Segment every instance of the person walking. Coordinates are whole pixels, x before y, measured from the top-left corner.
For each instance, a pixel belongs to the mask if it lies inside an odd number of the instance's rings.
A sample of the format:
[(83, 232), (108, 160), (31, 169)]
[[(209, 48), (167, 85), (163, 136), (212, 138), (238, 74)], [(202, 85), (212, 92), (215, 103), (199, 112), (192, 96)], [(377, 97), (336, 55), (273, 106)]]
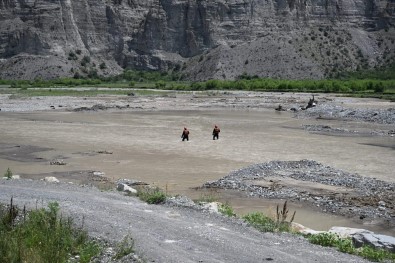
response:
[(187, 141), (189, 141), (189, 133), (190, 133), (188, 129), (187, 129), (185, 126), (181, 136), (183, 142), (186, 138)]
[(219, 128), (216, 124), (215, 126), (212, 133), (213, 137), (213, 140), (217, 139), (218, 141), (219, 137), (220, 130)]

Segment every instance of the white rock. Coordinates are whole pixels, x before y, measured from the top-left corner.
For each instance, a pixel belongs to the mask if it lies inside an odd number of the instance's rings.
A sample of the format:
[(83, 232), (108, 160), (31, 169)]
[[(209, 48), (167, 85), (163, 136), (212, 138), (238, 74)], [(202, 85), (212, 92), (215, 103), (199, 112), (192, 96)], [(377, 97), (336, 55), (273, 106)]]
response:
[(353, 235), (361, 233), (374, 233), (370, 231), (365, 229), (352, 228), (348, 227), (340, 227), (336, 226), (334, 227), (333, 227), (327, 232), (337, 234), (339, 237), (344, 238), (352, 237)]
[(46, 177), (45, 176), (44, 181), (53, 183), (57, 183), (60, 181), (55, 177), (51, 177), (53, 176), (49, 177)]
[(222, 203), (216, 202), (212, 202), (208, 203), (204, 203), (202, 206), (202, 208), (209, 211), (209, 212), (218, 213), (219, 213), (219, 208), (221, 204)]
[(106, 174), (104, 172), (96, 171), (94, 171), (93, 174), (95, 176), (103, 176)]
[(298, 232), (302, 234), (309, 235), (314, 235), (319, 234), (324, 232), (326, 231), (319, 231), (311, 229), (300, 224), (295, 222), (292, 222), (291, 225), (292, 230)]
[(118, 192), (119, 191), (127, 192), (133, 194), (137, 194), (137, 190), (127, 185), (122, 183), (118, 183), (117, 188)]
[(10, 179), (20, 179), (20, 175), (12, 175), (12, 178)]

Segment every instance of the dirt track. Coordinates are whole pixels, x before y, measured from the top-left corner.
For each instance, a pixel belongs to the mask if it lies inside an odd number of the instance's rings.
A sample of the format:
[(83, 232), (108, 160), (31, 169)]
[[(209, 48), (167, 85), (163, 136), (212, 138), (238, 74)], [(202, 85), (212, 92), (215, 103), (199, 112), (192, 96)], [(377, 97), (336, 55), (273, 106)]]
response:
[(295, 236), (284, 234), (261, 233), (251, 228), (217, 215), (186, 209), (153, 205), (149, 205), (131, 197), (123, 196), (119, 193), (109, 192), (101, 192), (96, 189), (88, 187), (83, 188), (68, 184), (47, 184), (41, 181), (28, 181), (0, 180), (0, 202), (9, 202), (10, 196), (14, 196), (14, 202), (19, 205), (26, 205), (30, 208), (45, 206), (48, 200), (60, 202), (62, 213), (73, 216), (80, 225), (83, 217), (84, 225), (91, 236), (113, 242), (119, 242), (128, 234), (134, 238), (138, 255), (149, 262), (249, 262), (253, 263), (270, 261), (287, 263), (292, 262), (366, 262), (360, 258), (334, 251), (333, 249), (319, 247), (308, 243), (305, 239)]

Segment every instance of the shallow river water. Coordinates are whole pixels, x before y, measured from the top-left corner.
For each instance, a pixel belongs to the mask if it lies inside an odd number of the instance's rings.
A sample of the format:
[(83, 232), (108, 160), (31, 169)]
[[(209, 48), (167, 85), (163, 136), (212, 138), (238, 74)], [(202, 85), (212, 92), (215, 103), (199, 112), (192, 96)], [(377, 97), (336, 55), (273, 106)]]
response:
[[(47, 173), (59, 171), (72, 171), (91, 170), (104, 172), (110, 179), (127, 178), (140, 180), (166, 189), (169, 194), (181, 194), (196, 198), (202, 194), (191, 188), (200, 186), (208, 180), (215, 180), (226, 175), (231, 171), (251, 164), (279, 160), (292, 160), (311, 159), (336, 168), (366, 176), (394, 182), (395, 138), (387, 136), (334, 136), (322, 134), (312, 134), (302, 129), (302, 125), (319, 124), (348, 129), (361, 128), (373, 128), (366, 124), (353, 123), (331, 120), (302, 120), (293, 118), (290, 112), (234, 110), (200, 110), (198, 111), (143, 111), (61, 112), (1, 113), (0, 139), (1, 143), (47, 147), (51, 150), (35, 153), (35, 156), (49, 160), (56, 158), (64, 159), (67, 164), (62, 166), (49, 165), (49, 162), (19, 161), (0, 158), (0, 167), (4, 172), (9, 166), (14, 174)], [(324, 230), (333, 225), (343, 225), (370, 228), (350, 222), (343, 218), (325, 215), (294, 204), (297, 211), (296, 221), (318, 230)], [(230, 203), (240, 213), (268, 209), (273, 203), (257, 199), (242, 198), (240, 195), (224, 193), (219, 198)], [(221, 127), (220, 139), (213, 142), (211, 134), (214, 123)], [(183, 127), (188, 127), (191, 133), (189, 142), (182, 142), (180, 137)], [(95, 154), (105, 150), (113, 154)], [(392, 228), (381, 232), (395, 233)]]

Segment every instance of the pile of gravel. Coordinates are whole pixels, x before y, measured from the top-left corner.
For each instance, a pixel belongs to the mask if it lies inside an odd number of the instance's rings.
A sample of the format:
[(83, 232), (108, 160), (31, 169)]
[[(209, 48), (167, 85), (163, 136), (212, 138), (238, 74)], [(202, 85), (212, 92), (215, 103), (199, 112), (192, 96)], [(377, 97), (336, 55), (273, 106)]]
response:
[(304, 111), (299, 111), (295, 113), (297, 118), (324, 118), (333, 119), (350, 120), (383, 124), (395, 124), (395, 108), (381, 109), (372, 109), (360, 108), (356, 109), (352, 108), (345, 108), (340, 106), (328, 104), (321, 104), (309, 109)]
[[(250, 196), (277, 199), (284, 199), (296, 202), (307, 202), (327, 212), (355, 217), (362, 219), (379, 219), (384, 220), (391, 225), (395, 225), (395, 184), (350, 173), (327, 166), (311, 160), (302, 160), (300, 161), (272, 161), (267, 163), (255, 164), (232, 172), (228, 175), (216, 181), (207, 182), (202, 186), (205, 188), (212, 188), (231, 189), (244, 191)], [(268, 177), (285, 178), (290, 178), (300, 181), (300, 187), (285, 186), (279, 187), (268, 187), (253, 183), (257, 180), (263, 180)], [(342, 187), (350, 190), (345, 193), (339, 193), (324, 191), (319, 194), (303, 190), (303, 182), (312, 182), (332, 186)]]

